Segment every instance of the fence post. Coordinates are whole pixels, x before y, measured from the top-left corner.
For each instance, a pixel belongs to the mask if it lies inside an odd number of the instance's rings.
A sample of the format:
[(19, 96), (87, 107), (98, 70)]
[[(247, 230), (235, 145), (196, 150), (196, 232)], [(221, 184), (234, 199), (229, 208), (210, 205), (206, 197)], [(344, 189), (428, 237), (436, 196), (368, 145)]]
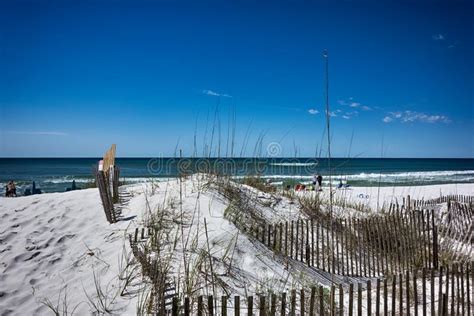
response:
[(339, 315), (342, 316), (344, 315), (344, 297), (343, 288), (342, 284), (339, 284)]
[(438, 310), (438, 315), (442, 316), (446, 316), (448, 315), (447, 310), (448, 312), (447, 301), (447, 294), (443, 294), (440, 300), (440, 305), (441, 307), (439, 311)]
[(438, 269), (438, 236), (437, 225), (434, 224), (434, 213), (433, 213), (432, 218), (433, 236), (433, 265), (434, 269)]
[(221, 315), (223, 316), (227, 316), (227, 296), (221, 296)]
[(293, 237), (294, 233), (294, 221), (291, 221), (291, 225), (290, 240), (290, 258), (293, 258), (293, 245), (294, 235)]
[(198, 311), (197, 315), (199, 316), (202, 316), (203, 314), (203, 297), (202, 295), (198, 297), (198, 308), (197, 313)]
[(381, 282), (379, 278), (377, 278), (376, 283), (376, 312), (375, 312), (377, 316), (380, 314), (380, 282)]
[(214, 306), (213, 296), (211, 295), (209, 296), (208, 297), (208, 307), (209, 315), (214, 315), (214, 308), (213, 304)]
[(311, 252), (311, 266), (315, 267), (314, 266), (314, 223), (312, 217), (311, 220)]
[(361, 316), (362, 316), (362, 284), (360, 283), (358, 283), (358, 314), (356, 315)]
[(324, 315), (324, 290), (322, 286), (319, 286), (319, 303), (320, 315)]
[(455, 293), (454, 288), (455, 290), (455, 279), (456, 267), (453, 263), (451, 271), (451, 315), (455, 315), (455, 306), (454, 308)]
[(112, 224), (114, 221), (112, 214), (114, 211), (113, 205), (110, 194), (110, 191), (108, 187), (105, 175), (103, 171), (97, 171), (96, 176), (97, 185), (99, 190), (100, 195), (107, 221)]
[(281, 316), (286, 316), (286, 293), (282, 293), (281, 302)]
[(275, 316), (276, 314), (276, 302), (277, 298), (276, 294), (272, 293), (271, 296), (271, 307), (270, 314), (271, 316)]
[(333, 316), (335, 315), (335, 286), (333, 285), (331, 285), (330, 292), (330, 315)]
[(311, 288), (310, 303), (309, 309), (310, 313), (310, 315), (314, 315), (315, 313), (314, 314), (315, 297), (316, 287), (312, 286)]
[(403, 273), (400, 273), (399, 276), (399, 311), (402, 316), (403, 310)]
[(291, 290), (290, 305), (290, 314), (291, 316), (295, 316), (296, 308), (296, 290)]
[(385, 278), (383, 282), (383, 286), (384, 300), (384, 316), (387, 316), (388, 314), (388, 286), (387, 281), (389, 281)]
[(247, 305), (248, 303), (247, 310), (248, 310), (247, 313), (249, 315), (253, 315), (253, 296), (249, 296), (247, 299)]
[[(461, 295), (461, 307), (462, 315), (465, 315), (465, 305), (464, 300), (465, 302), (464, 296), (465, 298), (464, 287), (464, 266), (462, 263), (460, 266), (460, 270), (458, 276), (460, 276), (460, 281), (461, 287), (460, 291)], [(459, 283), (458, 285), (458, 292), (459, 290)]]
[(470, 285), (471, 279), (470, 273), (472, 273), (472, 263), (473, 265), (472, 261), (470, 265), (470, 263), (467, 263), (466, 268), (466, 276), (467, 302), (467, 314), (470, 315), (471, 315), (471, 293), (470, 293), (472, 284), (471, 286), (471, 283)]
[(353, 283), (350, 283), (349, 286), (349, 316), (353, 316)]
[(264, 316), (265, 314), (265, 295), (261, 295), (260, 298), (259, 314), (260, 316)]
[(296, 228), (295, 245), (295, 259), (298, 260), (299, 250), (299, 221), (301, 220), (297, 220), (296, 223)]
[(373, 314), (371, 312), (371, 282), (369, 279), (367, 282), (367, 311), (368, 315), (369, 315)]
[(305, 298), (304, 289), (301, 289), (300, 294), (300, 314), (303, 315), (304, 315), (305, 309)]
[(189, 316), (190, 314), (190, 299), (189, 297), (185, 297), (184, 306), (184, 314), (185, 316)]
[(178, 299), (175, 295), (175, 297), (173, 297), (172, 302), (172, 315), (174, 316), (178, 316)]
[[(415, 270), (413, 274), (413, 278), (412, 280), (413, 284), (413, 288), (414, 306), (414, 315), (417, 316), (418, 316), (418, 301), (417, 284), (417, 271)], [(424, 283), (424, 278), (423, 281)]]
[[(422, 271), (422, 299), (423, 309), (422, 307), (423, 312), (423, 316), (426, 316), (427, 312), (427, 310), (426, 303), (427, 305), (426, 298), (426, 268), (423, 268)], [(415, 289), (416, 287), (416, 282), (415, 284)], [(431, 298), (434, 299), (434, 297)]]
[(391, 299), (392, 311), (392, 316), (395, 316), (396, 314), (396, 276), (394, 273), (392, 280), (392, 295)]
[(234, 296), (234, 316), (240, 316), (240, 296)]
[[(455, 297), (455, 290), (454, 292), (455, 286), (455, 266), (453, 263), (451, 270), (451, 315), (455, 315), (454, 303)], [(448, 295), (448, 299), (449, 301), (449, 297)]]

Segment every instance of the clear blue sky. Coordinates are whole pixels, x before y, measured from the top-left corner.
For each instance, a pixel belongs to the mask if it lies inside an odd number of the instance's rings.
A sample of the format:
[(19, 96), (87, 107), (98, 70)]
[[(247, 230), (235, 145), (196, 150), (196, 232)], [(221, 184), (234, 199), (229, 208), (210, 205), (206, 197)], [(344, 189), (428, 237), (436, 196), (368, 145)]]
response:
[(264, 134), (262, 155), (266, 155), (266, 146), (273, 142), (280, 143), (282, 156), (294, 156), (296, 146), (299, 156), (314, 156), (321, 142), (325, 119), (324, 100), (324, 63), (321, 52), (327, 47), (329, 54), (332, 143), (334, 156), (350, 156), (380, 157), (383, 141), (383, 155), (387, 157), (474, 157), (474, 61), (474, 6), (472, 1), (405, 1), (401, 4), (394, 2), (345, 1), (335, 5), (328, 2), (260, 2), (259, 6), (250, 1), (216, 2), (150, 1), (143, 2), (97, 1), (1, 1), (0, 6), (0, 157), (100, 156), (111, 143), (117, 143), (119, 156), (146, 156), (173, 155), (176, 148), (182, 148), (185, 155), (192, 155), (195, 129), (198, 153), (202, 154), (207, 121), (208, 145), (218, 99), (223, 154), (225, 154), (229, 113), (235, 106), (236, 120), (235, 154), (239, 155), (248, 129), (249, 133), (245, 155), (252, 155), (259, 135)]

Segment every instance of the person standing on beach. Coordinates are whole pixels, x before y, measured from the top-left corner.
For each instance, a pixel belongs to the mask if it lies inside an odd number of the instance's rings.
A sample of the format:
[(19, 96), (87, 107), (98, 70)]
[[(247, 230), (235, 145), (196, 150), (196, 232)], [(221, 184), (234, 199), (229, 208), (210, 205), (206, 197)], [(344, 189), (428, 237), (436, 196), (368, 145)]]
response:
[(9, 181), (6, 187), (6, 197), (16, 197), (16, 187), (14, 182), (13, 181)]
[(322, 178), (321, 174), (318, 174), (317, 179), (319, 190), (320, 191), (322, 191)]

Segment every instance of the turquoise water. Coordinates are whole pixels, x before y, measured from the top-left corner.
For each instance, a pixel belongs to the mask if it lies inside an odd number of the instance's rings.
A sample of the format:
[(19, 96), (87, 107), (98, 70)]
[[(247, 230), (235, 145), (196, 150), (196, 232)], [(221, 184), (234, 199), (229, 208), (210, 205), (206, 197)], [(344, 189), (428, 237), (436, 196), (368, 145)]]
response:
[[(142, 158), (117, 158), (116, 163), (121, 169), (121, 175), (126, 182), (138, 182), (153, 178), (163, 179), (176, 176), (180, 173), (190, 173), (211, 170), (239, 178), (249, 175), (259, 175), (278, 183), (286, 182), (290, 180), (299, 181), (311, 181), (314, 174), (319, 173), (323, 174), (323, 183), (328, 181), (329, 168), (327, 159), (299, 158), (272, 158), (264, 159), (260, 158), (208, 159)], [(354, 186), (375, 186), (420, 185), (454, 183), (474, 183), (474, 159), (425, 159), (334, 158), (331, 162), (331, 173), (337, 181), (341, 178)], [(33, 181), (45, 192), (60, 192), (71, 186), (72, 180), (76, 180), (76, 185), (84, 187), (93, 180), (93, 173), (99, 158), (0, 158), (0, 191), (3, 195), (5, 184), (10, 180), (14, 180), (19, 186), (20, 194)]]

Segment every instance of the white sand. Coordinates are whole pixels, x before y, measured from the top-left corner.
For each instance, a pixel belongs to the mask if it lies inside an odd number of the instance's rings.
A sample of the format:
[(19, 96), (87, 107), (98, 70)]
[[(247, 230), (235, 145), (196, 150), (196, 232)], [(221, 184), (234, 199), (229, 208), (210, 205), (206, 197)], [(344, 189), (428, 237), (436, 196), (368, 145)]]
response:
[[(124, 231), (130, 222), (121, 222), (110, 226), (105, 218), (97, 188), (65, 193), (55, 193), (15, 198), (0, 198), (0, 315), (27, 315), (52, 314), (41, 302), (47, 298), (56, 305), (58, 301), (58, 295), (67, 296), (69, 312), (78, 304), (77, 314), (81, 315), (90, 314), (87, 295), (95, 299), (94, 272), (99, 277), (102, 287), (118, 285), (118, 262), (124, 241)], [(118, 297), (115, 307), (124, 313), (134, 313), (135, 305), (125, 298)]]
[(353, 201), (369, 205), (371, 208), (376, 209), (377, 205), (381, 207), (385, 204), (394, 203), (398, 202), (400, 205), (404, 197), (406, 198), (409, 194), (411, 199), (422, 200), (422, 199), (426, 200), (436, 198), (442, 196), (455, 194), (462, 195), (474, 195), (474, 184), (445, 184), (441, 185), (413, 186), (381, 187), (380, 188), (374, 187), (351, 187), (347, 189), (340, 190), (336, 190), (336, 196), (343, 197)]
[[(40, 302), (46, 298), (57, 304), (58, 296), (66, 293), (69, 309), (78, 306), (77, 315), (91, 314), (91, 305), (87, 297), (96, 302), (94, 275), (98, 276), (103, 291), (111, 294), (118, 293), (121, 283), (118, 279), (123, 244), (128, 248), (125, 236), (126, 229), (130, 225), (129, 232), (138, 225), (146, 212), (147, 202), (152, 210), (159, 206), (179, 199), (179, 181), (173, 180), (161, 184), (153, 193), (149, 185), (134, 185), (127, 188), (134, 195), (124, 216), (137, 215), (136, 219), (109, 225), (105, 219), (97, 189), (90, 189), (65, 193), (57, 193), (15, 198), (0, 198), (0, 315), (27, 315), (46, 314), (49, 310)], [(187, 214), (196, 215), (184, 233), (197, 237), (197, 249), (207, 247), (203, 227), (206, 218), (213, 257), (226, 260), (226, 249), (230, 248), (234, 254), (231, 260), (233, 268), (239, 270), (238, 276), (233, 279), (226, 279), (232, 286), (234, 293), (241, 294), (262, 290), (271, 286), (281, 291), (295, 286), (299, 288), (305, 281), (298, 275), (310, 275), (305, 271), (297, 271), (305, 267), (295, 266), (286, 270), (285, 263), (274, 260), (272, 253), (249, 239), (223, 216), (228, 203), (213, 191), (200, 191), (194, 180), (183, 183), (183, 208)], [(474, 184), (452, 184), (428, 186), (380, 188), (380, 195), (377, 188), (355, 187), (349, 190), (338, 191), (337, 195), (345, 195), (352, 200), (366, 203), (375, 207), (379, 198), (379, 204), (390, 202), (410, 194), (413, 199), (428, 199), (448, 194), (474, 195)], [(117, 314), (136, 314), (137, 298), (117, 295), (109, 307)], [(270, 221), (273, 216), (279, 220), (300, 216), (294, 205), (289, 205), (283, 201), (273, 209), (269, 207), (264, 214)], [(174, 272), (177, 276), (182, 274), (182, 248), (179, 244), (176, 250)], [(216, 270), (225, 269), (225, 265), (216, 264)]]

